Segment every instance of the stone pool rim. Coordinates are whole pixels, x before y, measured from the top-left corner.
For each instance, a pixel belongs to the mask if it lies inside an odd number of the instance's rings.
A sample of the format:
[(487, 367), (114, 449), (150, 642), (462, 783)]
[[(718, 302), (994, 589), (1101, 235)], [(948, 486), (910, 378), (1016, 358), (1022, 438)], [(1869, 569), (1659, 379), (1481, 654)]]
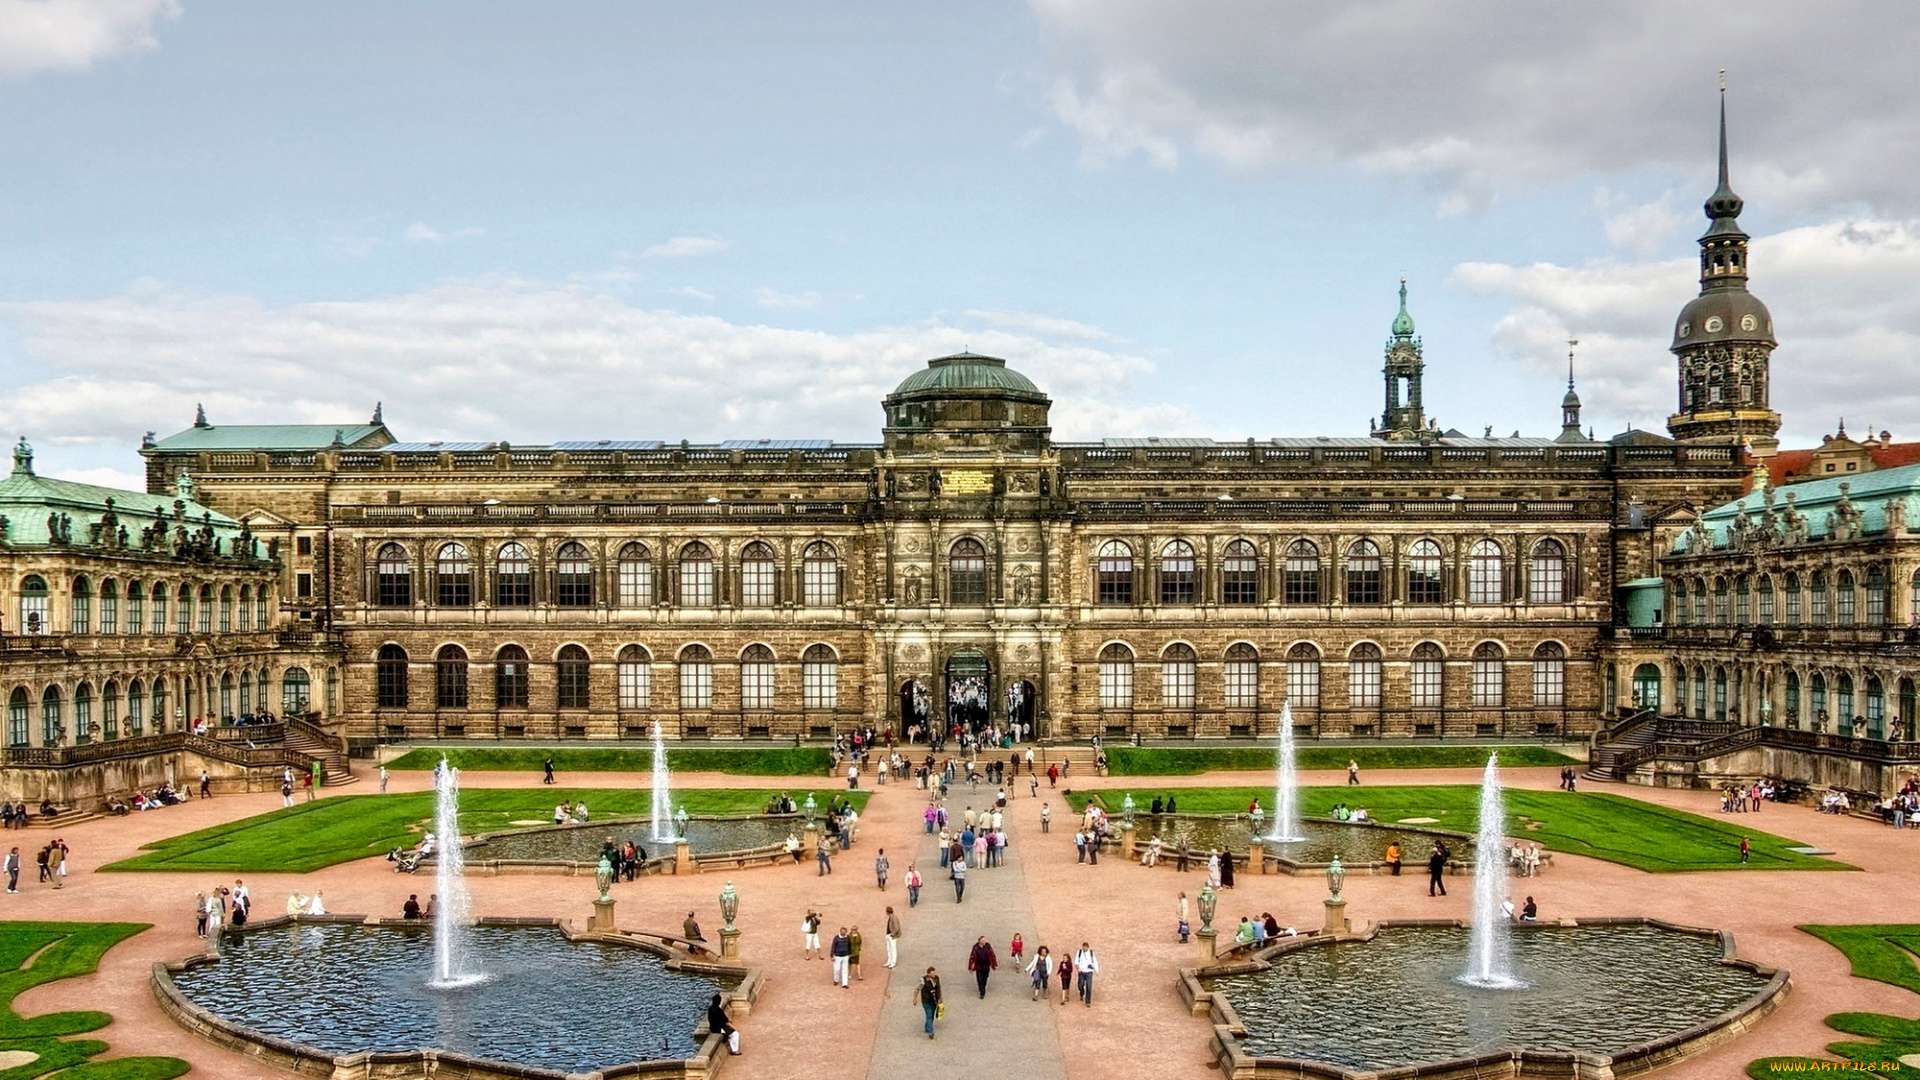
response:
[[(597, 861), (550, 859), (485, 859), (485, 846), (494, 839), (542, 833), (649, 824), (650, 818), (628, 815), (576, 823), (542, 825), (492, 831), (463, 838), (465, 848), (464, 873), (476, 876), (497, 876), (511, 874), (554, 874), (568, 876), (591, 876), (597, 871)], [(647, 840), (656, 850), (641, 872), (649, 875), (750, 868), (790, 861), (783, 842), (728, 851), (689, 852), (689, 865), (683, 870), (673, 843)], [(741, 813), (690, 815), (691, 820), (736, 821), (764, 818), (788, 818), (801, 827), (792, 831), (806, 843), (804, 814)], [(434, 856), (427, 856), (422, 865), (434, 864)]]
[[(211, 949), (175, 960), (154, 962), (149, 983), (161, 1011), (185, 1030), (217, 1046), (296, 1073), (340, 1080), (408, 1080), (446, 1075), (481, 1080), (608, 1080), (638, 1076), (702, 1080), (715, 1075), (726, 1052), (722, 1038), (706, 1030), (704, 1020), (694, 1029), (701, 1045), (691, 1058), (664, 1058), (619, 1063), (579, 1074), (433, 1048), (392, 1051), (366, 1050), (335, 1054), (307, 1044), (257, 1031), (213, 1012), (189, 999), (173, 980), (175, 973), (223, 962), (219, 953)], [(664, 958), (668, 969), (738, 981), (727, 994), (729, 1012), (736, 1017), (748, 1015), (765, 984), (761, 968), (720, 963), (693, 956), (672, 946), (673, 935), (633, 931), (598, 932), (576, 930), (568, 919), (531, 917), (490, 917), (473, 920), (476, 926), (556, 928), (569, 943), (600, 943), (630, 948)], [(223, 929), (222, 938), (298, 924), (353, 924), (371, 928), (398, 927), (419, 928), (421, 922), (353, 914), (330, 914), (321, 916), (279, 916)]]
[(1269, 958), (1309, 948), (1370, 942), (1381, 929), (1430, 927), (1467, 929), (1466, 921), (1447, 919), (1384, 919), (1357, 933), (1301, 935), (1260, 950), (1245, 960), (1180, 969), (1179, 990), (1193, 1015), (1209, 1017), (1213, 1028), (1210, 1044), (1223, 1076), (1238, 1080), (1488, 1080), (1503, 1078), (1586, 1080), (1595, 1077), (1628, 1077), (1658, 1069), (1715, 1048), (1745, 1033), (1782, 1004), (1791, 987), (1789, 971), (1738, 957), (1735, 939), (1730, 931), (1681, 924), (1650, 917), (1617, 916), (1571, 919), (1515, 926), (1517, 932), (1532, 933), (1591, 926), (1646, 926), (1720, 941), (1721, 964), (1744, 969), (1769, 980), (1741, 1005), (1676, 1032), (1613, 1052), (1557, 1051), (1510, 1048), (1471, 1057), (1361, 1069), (1310, 1059), (1253, 1055), (1242, 1044), (1248, 1033), (1226, 993), (1205, 989), (1200, 980), (1268, 970)]
[[(1408, 825), (1370, 820), (1357, 822), (1322, 816), (1302, 816), (1301, 821), (1361, 829), (1381, 829), (1460, 841), (1462, 852), (1474, 848), (1475, 834), (1421, 825)], [(1260, 865), (1253, 868), (1256, 873), (1266, 873), (1268, 864), (1276, 872), (1294, 876), (1319, 872), (1330, 866), (1330, 862), (1295, 860), (1270, 850), (1264, 838), (1257, 838), (1245, 853), (1235, 853), (1238, 858), (1251, 861), (1256, 850), (1261, 853)], [(1249, 818), (1245, 813), (1212, 814), (1183, 812), (1155, 815), (1136, 811), (1135, 818), (1162, 818), (1166, 817), (1229, 821)], [(1390, 865), (1382, 860), (1342, 863), (1346, 871), (1373, 874), (1387, 873)], [(1471, 873), (1474, 864), (1472, 859), (1462, 860), (1457, 856), (1448, 863), (1452, 873)], [(1125, 849), (1124, 827), (1119, 835), (1110, 834), (1103, 843), (1103, 850), (1109, 847)], [(1172, 867), (1177, 862), (1176, 850), (1163, 845), (1161, 862)], [(1402, 866), (1424, 866), (1424, 856), (1413, 860), (1403, 859)], [(1149, 842), (1136, 840), (1132, 859)], [(1525, 838), (1509, 836), (1509, 840)], [(1196, 857), (1204, 861), (1204, 853)]]

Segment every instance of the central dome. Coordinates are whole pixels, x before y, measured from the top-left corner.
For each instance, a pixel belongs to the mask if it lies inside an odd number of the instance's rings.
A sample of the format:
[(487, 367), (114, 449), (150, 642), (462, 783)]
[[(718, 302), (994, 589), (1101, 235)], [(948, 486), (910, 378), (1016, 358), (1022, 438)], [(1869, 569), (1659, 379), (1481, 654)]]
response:
[(1037, 386), (1024, 375), (1008, 367), (1006, 360), (965, 352), (930, 360), (926, 369), (910, 376), (893, 391), (896, 396), (928, 391), (963, 390), (991, 390), (1043, 396)]

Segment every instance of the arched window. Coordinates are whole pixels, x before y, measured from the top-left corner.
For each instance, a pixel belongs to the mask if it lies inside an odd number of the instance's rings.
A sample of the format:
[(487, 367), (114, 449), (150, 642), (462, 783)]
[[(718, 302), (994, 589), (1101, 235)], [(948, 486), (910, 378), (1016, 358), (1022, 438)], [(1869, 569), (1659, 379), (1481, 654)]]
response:
[(753, 644), (744, 649), (741, 656), (741, 688), (743, 709), (768, 710), (774, 708), (775, 680), (774, 653), (765, 644)]
[(269, 585), (261, 584), (256, 591), (254, 600), (255, 608), (255, 622), (258, 629), (263, 631), (269, 629)]
[(1441, 708), (1444, 703), (1444, 653), (1439, 645), (1431, 641), (1418, 644), (1412, 652), (1410, 663), (1410, 704), (1416, 708)]
[(1866, 621), (1869, 626), (1885, 626), (1887, 619), (1887, 592), (1886, 577), (1882, 568), (1876, 565), (1868, 569), (1865, 583), (1866, 605)]
[(1898, 733), (1895, 737), (1911, 741), (1915, 734), (1916, 719), (1920, 717), (1920, 695), (1916, 695), (1915, 681), (1910, 678), (1901, 678), (1897, 684), (1897, 703), (1898, 712), (1894, 719)]
[(383, 607), (401, 607), (410, 606), (412, 602), (412, 582), (411, 567), (406, 549), (398, 543), (388, 543), (379, 548), (376, 558), (376, 603)]
[(253, 604), (253, 591), (252, 586), (243, 584), (240, 588), (237, 613), (238, 617), (238, 628), (241, 633), (250, 632), (253, 628), (252, 608)]
[(120, 738), (120, 702), (118, 685), (111, 680), (104, 684), (101, 696), (101, 713), (102, 739), (109, 741)]
[(130, 581), (126, 587), (126, 632), (132, 635), (146, 632), (145, 617), (145, 585), (138, 581)]
[(1544, 538), (1533, 547), (1529, 580), (1529, 601), (1538, 604), (1555, 604), (1567, 602), (1567, 562), (1565, 548), (1558, 540)]
[(43, 635), (50, 632), (49, 590), (45, 579), (38, 575), (28, 575), (21, 582), (19, 624), (24, 634)]
[(1842, 569), (1837, 576), (1835, 599), (1835, 610), (1837, 626), (1855, 626), (1857, 612), (1855, 579), (1851, 571)]
[(1320, 554), (1316, 544), (1301, 538), (1290, 543), (1285, 552), (1283, 571), (1283, 601), (1288, 604), (1316, 604), (1320, 602)]
[(1377, 708), (1381, 705), (1383, 673), (1383, 657), (1379, 648), (1371, 643), (1361, 642), (1350, 650), (1348, 658), (1348, 686), (1349, 706), (1353, 708)]
[(140, 737), (144, 734), (146, 707), (145, 689), (140, 681), (136, 679), (128, 683), (126, 702), (126, 735), (130, 738)]
[(802, 707), (812, 710), (834, 709), (838, 707), (838, 667), (837, 658), (832, 648), (824, 644), (815, 644), (808, 647), (802, 655)]
[(1503, 708), (1505, 704), (1505, 650), (1495, 642), (1482, 642), (1474, 648), (1471, 659), (1471, 694), (1473, 706), (1477, 708)]
[(1868, 728), (1867, 736), (1876, 739), (1882, 738), (1884, 734), (1885, 718), (1885, 696), (1883, 684), (1877, 676), (1868, 676), (1865, 685), (1865, 716)]
[(633, 542), (625, 545), (619, 550), (617, 561), (617, 579), (618, 601), (621, 607), (631, 608), (651, 606), (654, 602), (654, 568), (650, 551), (644, 544)]
[(622, 710), (638, 710), (650, 708), (651, 686), (651, 657), (649, 652), (641, 645), (631, 644), (621, 648), (616, 659), (617, 705)]
[(152, 730), (156, 734), (165, 733), (168, 727), (168, 688), (166, 678), (157, 677), (152, 681), (150, 696), (150, 717)]
[(1229, 605), (1251, 605), (1259, 602), (1259, 569), (1257, 553), (1253, 544), (1245, 540), (1235, 540), (1226, 545), (1221, 565), (1222, 603)]
[(1817, 626), (1826, 626), (1828, 621), (1828, 582), (1824, 572), (1816, 571), (1811, 577), (1809, 585), (1810, 624)]
[(1254, 646), (1245, 642), (1238, 642), (1226, 649), (1224, 671), (1225, 705), (1230, 708), (1257, 708), (1259, 704), (1259, 664), (1258, 653)]
[(1695, 579), (1692, 587), (1693, 601), (1692, 612), (1694, 625), (1707, 625), (1710, 617), (1708, 606), (1708, 591), (1706, 582), (1702, 579)]
[(152, 587), (151, 633), (157, 635), (167, 633), (167, 611), (170, 592), (168, 588), (163, 582), (156, 582)]
[(1565, 706), (1566, 668), (1566, 652), (1563, 646), (1554, 642), (1543, 642), (1534, 650), (1532, 671), (1533, 703), (1536, 708), (1558, 708)]
[(706, 710), (711, 708), (713, 703), (713, 667), (712, 654), (705, 646), (689, 645), (680, 651), (678, 669), (680, 708), (684, 710)]
[(564, 709), (588, 709), (590, 702), (590, 660), (587, 651), (577, 644), (567, 644), (560, 649), (556, 658), (556, 702), (558, 707)]
[(377, 706), (383, 708), (405, 708), (408, 704), (408, 657), (406, 651), (396, 644), (388, 644), (379, 648), (376, 659), (376, 676)]
[(28, 746), (29, 738), (30, 712), (30, 701), (27, 690), (23, 687), (16, 687), (10, 694), (8, 712), (8, 745), (15, 748)]
[(206, 634), (212, 633), (215, 602), (213, 587), (209, 584), (203, 584), (199, 589), (196, 627), (197, 633)]
[(957, 605), (981, 605), (987, 601), (987, 566), (985, 549), (978, 541), (970, 538), (964, 538), (954, 542), (949, 551), (949, 581), (948, 602)]
[(1708, 679), (1707, 672), (1704, 666), (1696, 665), (1694, 669), (1693, 681), (1694, 689), (1694, 713), (1695, 719), (1703, 720), (1707, 719), (1707, 705)]
[(175, 616), (175, 632), (179, 635), (190, 634), (193, 624), (194, 594), (191, 584), (183, 584), (178, 588)]
[(496, 707), (523, 709), (529, 706), (529, 656), (522, 647), (510, 644), (500, 648), (495, 655), (495, 687)]
[(1191, 647), (1183, 643), (1175, 643), (1164, 649), (1161, 657), (1162, 703), (1164, 708), (1192, 709), (1196, 703), (1197, 655)]
[[(283, 673), (281, 710), (283, 717), (304, 717), (311, 711), (311, 681), (308, 673), (304, 668), (290, 667)], [(398, 707), (406, 706), (406, 654), (395, 646), (382, 647), (380, 664), (383, 675), (382, 688), (385, 688), (384, 675), (387, 649), (399, 650), (400, 697)]]
[(1734, 625), (1745, 626), (1751, 624), (1751, 579), (1745, 575), (1739, 575), (1734, 582)]
[(1100, 707), (1104, 709), (1129, 709), (1133, 708), (1134, 660), (1132, 649), (1117, 642), (1104, 647), (1098, 657)]
[(1644, 663), (1635, 668), (1632, 679), (1632, 704), (1635, 709), (1659, 711), (1662, 704), (1662, 671), (1656, 664)]
[(528, 550), (521, 543), (509, 541), (500, 547), (496, 556), (494, 602), (497, 607), (527, 607), (532, 605), (532, 565)]
[(1161, 551), (1159, 602), (1166, 605), (1191, 605), (1196, 599), (1196, 561), (1193, 546), (1183, 540), (1174, 540), (1165, 545)]
[(1445, 601), (1445, 579), (1442, 552), (1439, 544), (1430, 539), (1421, 539), (1412, 544), (1408, 551), (1408, 602), (1416, 604), (1437, 604)]
[[(94, 740), (93, 691), (89, 683), (83, 682), (75, 689), (73, 706), (74, 732), (74, 745), (84, 745)], [(226, 685), (230, 686), (231, 675), (226, 677)]]
[(1482, 539), (1472, 544), (1469, 554), (1468, 602), (1476, 604), (1500, 604), (1506, 600), (1504, 551), (1498, 543), (1489, 539)]
[(1814, 671), (1809, 681), (1809, 710), (1811, 719), (1818, 723), (1823, 723), (1830, 718), (1827, 709), (1827, 688), (1824, 674)]
[(1909, 613), (1913, 616), (1920, 616), (1920, 569), (1917, 569), (1910, 581), (1910, 600)]
[(234, 717), (234, 677), (232, 672), (222, 674), (219, 686), (219, 714), (223, 722), (231, 723)]
[(92, 628), (92, 589), (89, 581), (85, 576), (75, 577), (71, 590), (70, 633), (80, 635), (89, 634)]
[(42, 747), (56, 747), (61, 745), (64, 739), (65, 729), (61, 689), (56, 685), (51, 685), (45, 688), (41, 698)]
[(1775, 595), (1773, 580), (1770, 575), (1761, 575), (1758, 584), (1758, 624), (1768, 627), (1774, 623), (1776, 614)]
[[(270, 700), (270, 677), (267, 669), (263, 667), (256, 672), (256, 696), (259, 709), (266, 712), (269, 708)], [(155, 689), (159, 689), (159, 683), (156, 679)]]
[(1837, 697), (1835, 713), (1835, 718), (1841, 726), (1843, 732), (1849, 729), (1856, 719), (1856, 712), (1854, 696), (1854, 682), (1851, 675), (1843, 672), (1838, 677), (1836, 684)]
[(234, 626), (234, 591), (231, 585), (226, 585), (221, 588), (219, 599), (219, 633), (232, 633)]
[(840, 575), (836, 549), (826, 542), (810, 543), (804, 550), (802, 562), (802, 583), (803, 605), (810, 607), (830, 607), (840, 604)]
[(327, 715), (339, 715), (339, 668), (330, 666), (325, 671), (326, 689), (325, 707)]
[(1786, 603), (1786, 625), (1797, 626), (1802, 623), (1802, 592), (1800, 579), (1797, 573), (1789, 573), (1785, 580)]
[(1350, 604), (1377, 604), (1382, 602), (1383, 596), (1381, 585), (1382, 567), (1380, 549), (1371, 540), (1354, 541), (1347, 550), (1346, 576), (1346, 602)]
[(242, 670), (238, 679), (238, 707), (241, 716), (251, 716), (253, 709), (253, 677), (250, 671)]
[(1319, 649), (1310, 643), (1297, 643), (1289, 649), (1287, 656), (1287, 674), (1288, 698), (1291, 703), (1303, 707), (1316, 707), (1320, 704), (1321, 656)]
[(436, 558), (436, 598), (438, 606), (460, 608), (471, 607), (473, 598), (471, 564), (468, 549), (460, 543), (452, 542), (441, 545)]
[(441, 647), (436, 655), (436, 707), (440, 709), (466, 709), (469, 702), (469, 656), (463, 648), (455, 644), (448, 644)]
[(714, 603), (714, 563), (711, 549), (702, 542), (691, 542), (681, 549), (679, 560), (679, 593), (678, 602), (682, 607), (695, 608), (711, 607)]
[(558, 549), (555, 565), (555, 604), (560, 607), (590, 607), (594, 604), (593, 567), (587, 548), (579, 542), (567, 542)]
[(776, 602), (776, 568), (773, 549), (764, 542), (753, 542), (744, 547), (740, 558), (741, 606), (753, 608), (773, 607)]
[(1100, 546), (1097, 556), (1096, 583), (1097, 603), (1112, 605), (1131, 605), (1134, 601), (1133, 579), (1134, 575), (1133, 552), (1127, 544), (1118, 540), (1109, 540)]

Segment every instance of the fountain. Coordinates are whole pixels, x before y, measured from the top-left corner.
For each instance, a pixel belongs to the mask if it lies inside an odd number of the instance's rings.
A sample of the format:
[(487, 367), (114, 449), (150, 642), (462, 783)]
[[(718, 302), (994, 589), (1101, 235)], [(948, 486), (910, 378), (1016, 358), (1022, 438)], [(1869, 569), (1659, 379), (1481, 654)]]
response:
[(1280, 721), (1279, 742), (1276, 761), (1276, 783), (1272, 831), (1265, 839), (1283, 843), (1298, 843), (1306, 838), (1300, 826), (1297, 798), (1294, 728), (1289, 701), (1284, 702)]
[(437, 847), (435, 852), (437, 899), (434, 915), (434, 975), (427, 985), (438, 990), (463, 988), (485, 981), (484, 974), (468, 972), (465, 962), (469, 899), (463, 875), (464, 855), (458, 812), (458, 772), (443, 758), (435, 770), (436, 806), (435, 831)]
[(670, 772), (665, 744), (660, 726), (656, 722), (653, 733), (651, 814), (652, 839), (657, 842), (674, 841), (677, 837), (669, 824), (672, 820), (672, 808), (670, 798)]
[(1490, 752), (1481, 787), (1467, 970), (1458, 978), (1464, 985), (1491, 990), (1523, 989), (1527, 984), (1513, 974), (1510, 918), (1507, 912), (1507, 856), (1504, 799), (1497, 768), (1497, 753)]

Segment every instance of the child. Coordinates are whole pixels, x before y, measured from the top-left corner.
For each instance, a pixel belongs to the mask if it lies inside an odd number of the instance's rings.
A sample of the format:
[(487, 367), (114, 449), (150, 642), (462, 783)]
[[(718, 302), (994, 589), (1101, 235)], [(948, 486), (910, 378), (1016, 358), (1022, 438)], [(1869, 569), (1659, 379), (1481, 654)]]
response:
[(1017, 932), (1013, 935), (1009, 948), (1010, 955), (1015, 964), (1019, 964), (1023, 958), (1025, 944), (1022, 935)]

